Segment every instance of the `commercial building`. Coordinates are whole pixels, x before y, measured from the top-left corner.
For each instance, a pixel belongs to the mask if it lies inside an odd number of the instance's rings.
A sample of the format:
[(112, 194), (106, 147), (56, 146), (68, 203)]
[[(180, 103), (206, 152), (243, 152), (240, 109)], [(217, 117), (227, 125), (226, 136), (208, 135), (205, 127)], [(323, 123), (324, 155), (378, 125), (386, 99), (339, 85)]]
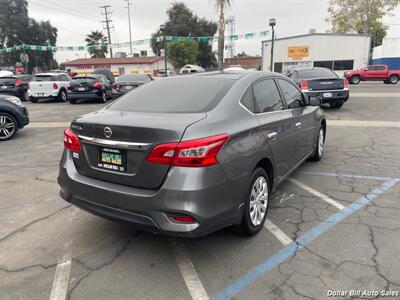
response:
[(236, 66), (240, 66), (245, 69), (255, 69), (259, 68), (261, 61), (261, 57), (257, 56), (246, 56), (242, 57), (226, 58), (224, 62), (224, 67)]
[(373, 48), (373, 55), (372, 64), (381, 64), (388, 65), (389, 69), (393, 69), (398, 70), (400, 69), (400, 38), (388, 38), (384, 39), (382, 45)]
[[(160, 70), (164, 70), (165, 66), (164, 56), (145, 56), (143, 57), (130, 57), (106, 58), (78, 59), (62, 63), (61, 64), (67, 71), (74, 72), (78, 74), (92, 74), (95, 70), (102, 69), (106, 69), (111, 70), (115, 77), (125, 74), (137, 74), (142, 73), (155, 75)], [(167, 69), (173, 69), (173, 62), (168, 59), (167, 62)]]
[[(274, 39), (273, 63), (273, 70), (276, 72), (285, 72), (287, 69), (295, 67), (324, 67), (334, 70), (338, 75), (342, 75), (346, 71), (360, 68), (368, 64), (370, 49), (370, 36), (354, 34), (330, 33), (312, 33), (301, 35)], [(263, 70), (270, 70), (271, 50), (271, 40), (262, 41), (262, 66)]]

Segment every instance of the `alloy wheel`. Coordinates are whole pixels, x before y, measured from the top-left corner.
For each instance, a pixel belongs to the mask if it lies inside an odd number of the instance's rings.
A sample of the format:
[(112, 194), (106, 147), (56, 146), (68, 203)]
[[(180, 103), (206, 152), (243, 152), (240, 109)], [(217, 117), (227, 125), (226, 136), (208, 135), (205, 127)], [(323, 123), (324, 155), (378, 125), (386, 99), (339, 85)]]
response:
[(321, 158), (323, 152), (324, 142), (324, 133), (322, 127), (319, 132), (318, 143), (318, 154)]
[(11, 137), (14, 133), (16, 129), (16, 124), (15, 124), (13, 119), (6, 115), (0, 115), (0, 140), (5, 140)]
[(257, 178), (252, 187), (252, 190), (250, 196), (250, 207), (249, 211), (251, 224), (257, 227), (262, 222), (266, 213), (268, 204), (268, 192), (269, 194), (267, 180), (262, 176)]

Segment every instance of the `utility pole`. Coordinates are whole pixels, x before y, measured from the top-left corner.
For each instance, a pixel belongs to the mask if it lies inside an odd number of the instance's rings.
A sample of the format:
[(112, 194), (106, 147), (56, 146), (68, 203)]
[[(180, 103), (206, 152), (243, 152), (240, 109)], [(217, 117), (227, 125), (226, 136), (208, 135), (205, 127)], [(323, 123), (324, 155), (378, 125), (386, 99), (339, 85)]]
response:
[(129, 1), (131, 0), (125, 0), (123, 1), (127, 2), (127, 7), (126, 7), (128, 10), (129, 29), (130, 45), (130, 53), (131, 57), (133, 55), (132, 40), (131, 23), (130, 4), (131, 6), (132, 2)]
[[(108, 42), (110, 46), (112, 44), (111, 39), (111, 35), (110, 30), (114, 28), (109, 24), (114, 21), (110, 19), (112, 12), (112, 11), (107, 10), (112, 7), (109, 5), (103, 5), (105, 6), (100, 6), (101, 9), (104, 9), (104, 13), (101, 14), (104, 15), (105, 19), (105, 20), (100, 22), (105, 23), (105, 29), (107, 30), (108, 38)], [(111, 46), (110, 49), (110, 57), (113, 58), (113, 54)]]

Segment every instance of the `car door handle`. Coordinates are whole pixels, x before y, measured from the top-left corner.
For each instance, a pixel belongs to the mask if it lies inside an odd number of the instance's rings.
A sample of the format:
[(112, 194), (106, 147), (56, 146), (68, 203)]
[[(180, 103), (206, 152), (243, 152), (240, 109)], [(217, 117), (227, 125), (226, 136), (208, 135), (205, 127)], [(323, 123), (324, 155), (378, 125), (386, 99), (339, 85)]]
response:
[(275, 140), (278, 134), (277, 132), (273, 131), (271, 132), (267, 135), (268, 139), (273, 140)]
[(295, 122), (295, 125), (297, 128), (301, 128), (302, 123), (301, 122), (297, 122), (296, 124)]

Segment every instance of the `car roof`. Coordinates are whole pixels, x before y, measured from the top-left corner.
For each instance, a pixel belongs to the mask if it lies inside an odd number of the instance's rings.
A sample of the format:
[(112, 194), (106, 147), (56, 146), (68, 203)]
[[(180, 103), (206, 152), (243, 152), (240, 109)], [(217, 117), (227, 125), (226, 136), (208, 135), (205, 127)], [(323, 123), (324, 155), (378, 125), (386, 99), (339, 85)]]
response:
[(34, 75), (37, 76), (52, 76), (61, 75), (65, 75), (68, 73), (57, 73), (53, 72), (55, 73), (47, 72), (49, 73), (38, 73)]
[(266, 71), (248, 70), (225, 70), (221, 71), (207, 72), (200, 73), (196, 73), (184, 76), (189, 78), (192, 77), (210, 77), (217, 78), (228, 79), (236, 81), (238, 80), (247, 78), (255, 80), (259, 78), (263, 78), (271, 76), (278, 77), (286, 77), (279, 73)]
[(319, 70), (324, 69), (331, 70), (331, 69), (323, 67), (301, 67), (297, 68), (291, 68), (286, 71), (299, 71), (314, 70)]

